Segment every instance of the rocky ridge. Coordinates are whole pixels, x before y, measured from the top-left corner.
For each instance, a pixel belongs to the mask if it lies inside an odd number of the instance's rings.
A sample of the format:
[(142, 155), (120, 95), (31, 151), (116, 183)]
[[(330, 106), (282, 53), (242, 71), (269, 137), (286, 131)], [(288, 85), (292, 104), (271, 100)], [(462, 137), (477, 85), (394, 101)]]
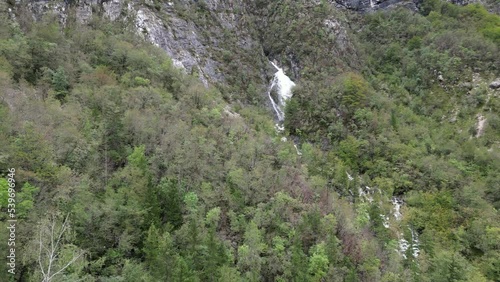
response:
[[(137, 1), (108, 0), (110, 1), (96, 0), (53, 1), (47, 0), (16, 0), (10, 7), (14, 12), (12, 17), (21, 10), (28, 11), (34, 20), (41, 20), (43, 16), (49, 13), (55, 13), (63, 25), (72, 18), (79, 23), (88, 23), (94, 16), (103, 17), (112, 21), (127, 21), (138, 33), (153, 44), (163, 49), (172, 58), (174, 65), (190, 73), (198, 76), (205, 85), (212, 84), (234, 83), (227, 78), (245, 82), (252, 81), (259, 84), (259, 89), (264, 89), (273, 75), (274, 70), (269, 61), (277, 58), (286, 72), (291, 74), (292, 79), (299, 80), (303, 66), (293, 50), (266, 50), (266, 39), (277, 37), (273, 33), (263, 34), (272, 15), (274, 6), (266, 1), (251, 1), (236, 0), (226, 1), (216, 0), (194, 1), (179, 0), (163, 2), (155, 0)], [(403, 6), (415, 11), (423, 0), (335, 0), (321, 1), (299, 1), (305, 13), (320, 5), (326, 4), (344, 14), (343, 10), (352, 10), (362, 12), (369, 12)], [(323, 21), (322, 29), (333, 38), (332, 57), (356, 52), (350, 40), (347, 30), (348, 24), (345, 19), (330, 16)], [(477, 0), (451, 0), (451, 2), (462, 5), (474, 2)], [(297, 18), (304, 16), (298, 13)]]
[[(259, 22), (265, 19), (260, 19), (255, 14), (261, 4), (239, 0), (233, 1), (210, 0), (206, 1), (175, 1), (163, 2), (151, 0), (144, 1), (98, 0), (87, 0), (65, 1), (34, 0), (29, 1), (17, 1), (11, 7), (14, 13), (24, 10), (29, 12), (34, 20), (39, 21), (47, 14), (52, 13), (56, 14), (62, 24), (66, 24), (70, 20), (75, 20), (80, 23), (87, 23), (95, 16), (101, 17), (114, 21), (127, 21), (147, 40), (166, 51), (176, 66), (183, 69), (188, 73), (196, 74), (205, 84), (226, 82), (228, 74), (233, 71), (226, 69), (220, 65), (227, 65), (227, 60), (232, 60), (224, 57), (226, 51), (237, 55), (251, 58), (246, 65), (244, 59), (238, 62), (243, 70), (243, 74), (247, 76), (251, 73), (255, 73), (262, 86), (266, 85), (273, 74), (273, 68), (268, 62), (270, 58), (264, 51), (262, 44), (262, 35), (258, 30), (255, 18)], [(345, 29), (345, 23), (333, 18), (325, 21), (324, 29), (336, 34), (338, 46), (342, 49), (349, 44), (349, 39)], [(286, 71), (290, 70), (295, 78), (300, 75), (300, 64), (289, 51), (284, 58), (283, 66)], [(320, 5), (321, 0), (303, 5)], [(357, 7), (351, 3), (344, 6), (353, 9)], [(337, 2), (330, 1), (329, 5), (339, 6)]]

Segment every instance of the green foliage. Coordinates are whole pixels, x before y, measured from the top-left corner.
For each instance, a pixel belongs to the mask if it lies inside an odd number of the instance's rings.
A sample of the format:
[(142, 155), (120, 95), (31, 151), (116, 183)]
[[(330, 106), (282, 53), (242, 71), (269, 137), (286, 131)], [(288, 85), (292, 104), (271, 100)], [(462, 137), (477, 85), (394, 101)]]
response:
[(12, 148), (14, 152), (12, 159), (12, 162), (19, 168), (34, 172), (39, 179), (52, 180), (56, 177), (58, 169), (57, 165), (54, 162), (52, 147), (43, 136), (38, 129), (36, 129), (33, 123), (27, 122), (23, 127), (18, 135), (13, 138), (13, 144)]
[(146, 171), (148, 168), (147, 160), (145, 156), (145, 145), (141, 145), (143, 146), (135, 147), (133, 152), (127, 158), (128, 162), (131, 166), (136, 168), (142, 171)]
[(161, 233), (153, 224), (148, 231), (145, 243), (144, 244), (144, 251), (146, 260), (146, 264), (151, 274), (155, 279), (159, 280), (165, 277), (170, 277), (174, 274), (171, 266), (175, 264), (176, 260), (175, 259), (176, 253), (171, 236), (168, 232)]
[(219, 207), (215, 207), (209, 211), (208, 212), (206, 216), (206, 223), (211, 226), (217, 226), (218, 222), (219, 222), (221, 213), (221, 209)]
[(6, 208), (8, 204), (9, 194), (9, 190), (8, 192), (9, 187), (9, 183), (6, 179), (2, 178), (1, 180), (0, 178), (0, 208)]
[(19, 218), (26, 218), (31, 211), (34, 207), (35, 199), (35, 197), (38, 193), (40, 189), (26, 182), (22, 187), (20, 191), (16, 194), (17, 207), (16, 212), (16, 216)]
[(453, 205), (454, 207), (453, 199), (449, 193), (445, 192), (438, 193), (412, 193), (408, 198), (409, 205), (415, 208), (410, 211), (410, 216), (412, 217), (412, 221), (420, 231), (427, 228), (443, 233), (442, 235), (449, 234), (449, 230), (451, 229), (455, 216), (453, 212)]
[(238, 248), (238, 266), (241, 272), (245, 278), (249, 281), (261, 281), (261, 269), (265, 260), (261, 256), (265, 249), (266, 245), (262, 241), (262, 237), (261, 232), (254, 221), (251, 221), (248, 225), (247, 229), (244, 236), (244, 244)]
[[(61, 281), (498, 281), (500, 227), (498, 217), (500, 177), (498, 100), (488, 84), (498, 71), (498, 17), (475, 4), (462, 7), (438, 1), (423, 1), (420, 14), (402, 8), (361, 15), (348, 15), (322, 0), (317, 6), (305, 1), (256, 1), (234, 8), (237, 25), (214, 36), (214, 19), (220, 18), (207, 3), (176, 3), (168, 13), (178, 13), (213, 43), (206, 47), (217, 60), (226, 81), (208, 89), (195, 78), (178, 71), (163, 51), (142, 41), (119, 22), (111, 23), (96, 17), (87, 24), (77, 24), (70, 15), (65, 28), (52, 16), (32, 24), (29, 17), (20, 17), (21, 27), (0, 14), (0, 168), (16, 167), (17, 195), (16, 209), (19, 219), (48, 224), (39, 217), (48, 212), (69, 212), (72, 224), (60, 253), (63, 262), (82, 249), (88, 254), (60, 274)], [(297, 84), (293, 98), (287, 103), (284, 135), (276, 132), (268, 111), (263, 108), (268, 80), (263, 74), (267, 67), (263, 54), (282, 63)], [(20, 226), (17, 235), (23, 248), (19, 267), (23, 272), (21, 279), (42, 281), (35, 245), (40, 240), (38, 229)], [(405, 260), (396, 250), (401, 236), (409, 240), (418, 234), (421, 253), (416, 259), (408, 249)], [(391, 197), (403, 198), (402, 220), (395, 220)], [(7, 184), (3, 174), (0, 180), (0, 208), (5, 211)], [(487, 118), (482, 137), (477, 134), (478, 113)], [(165, 19), (160, 1), (151, 6)], [(257, 39), (242, 47), (241, 37)], [(2, 225), (2, 236), (8, 238), (7, 229)], [(362, 197), (359, 187), (369, 192)]]
[(184, 202), (189, 212), (193, 212), (197, 210), (198, 199), (197, 195), (193, 192), (190, 192), (186, 194), (184, 198)]
[(435, 258), (432, 261), (431, 273), (430, 276), (433, 281), (487, 281), (482, 275), (473, 273), (474, 271), (460, 254), (447, 252), (443, 252), (437, 254)]
[[(422, 247), (432, 258), (439, 250), (438, 245), (454, 246), (469, 254), (462, 262), (468, 267), (457, 276), (469, 281), (491, 279), (479, 261), (486, 262), (488, 255), (479, 249), (491, 247), (466, 247), (465, 242), (487, 241), (485, 224), (471, 237), (459, 239), (462, 229), (468, 230), (472, 214), (480, 206), (492, 221), (498, 215), (491, 210), (494, 200), (487, 203), (466, 195), (468, 203), (457, 203), (461, 189), (474, 189), (491, 197), (495, 193), (471, 183), (482, 182), (487, 174), (494, 187), (493, 175), (499, 172), (495, 169), (486, 169), (484, 165), (496, 163), (497, 153), (483, 159), (478, 148), (489, 142), (485, 137), (468, 141), (470, 134), (462, 131), (471, 127), (475, 130), (474, 116), (483, 110), (489, 90), (486, 83), (473, 82), (475, 90), (465, 89), (462, 82), (472, 80), (472, 73), (477, 72), (483, 78), (494, 77), (500, 61), (492, 55), (499, 52), (494, 31), (489, 35), (484, 32), (489, 28), (495, 31), (499, 17), (476, 5), (462, 7), (439, 1), (424, 1), (421, 7), (424, 16), (402, 9), (374, 13), (361, 18), (357, 27), (361, 31), (358, 40), (365, 53), (366, 66), (363, 72), (334, 77), (336, 73), (324, 69), (322, 77), (302, 77), (287, 108), (285, 126), (290, 133), (321, 147), (323, 151), (319, 161), (312, 158), (308, 150), (304, 150), (303, 158), (307, 161), (312, 185), (322, 178), (333, 178), (332, 188), (343, 196), (354, 195), (359, 183), (356, 175), (350, 182), (345, 173), (359, 172), (360, 182), (373, 184), (389, 197), (395, 194), (404, 194), (408, 208), (405, 212), (405, 219), (421, 236)], [(386, 242), (385, 248), (390, 249), (394, 231), (391, 222), (389, 228), (384, 227), (382, 216), (391, 210), (374, 196), (374, 204), (360, 203), (356, 205), (356, 213), (350, 217), (356, 219), (358, 228), (370, 223), (370, 228), (380, 242)], [(374, 256), (364, 260), (358, 271), (373, 281), (389, 279), (390, 275), (381, 275), (379, 258)], [(456, 275), (440, 273), (449, 278), (435, 277), (429, 281), (447, 281)], [(354, 275), (346, 275), (346, 279), (354, 279)], [(367, 250), (363, 248), (363, 254), (368, 257)], [(463, 144), (463, 149), (456, 149), (459, 144)], [(342, 246), (352, 245), (346, 243), (344, 238)], [(453, 117), (456, 110), (462, 113)]]
[(328, 270), (328, 265), (329, 263), (328, 258), (325, 253), (325, 248), (324, 244), (319, 244), (315, 246), (314, 246), (311, 257), (310, 256), (309, 263), (309, 272), (312, 276), (311, 281), (321, 281), (326, 274), (327, 268)]
[(64, 99), (68, 93), (69, 87), (68, 79), (65, 73), (63, 68), (59, 67), (56, 71), (52, 73), (52, 88), (53, 86), (55, 93), (56, 91), (56, 95), (55, 97), (59, 100), (64, 100)]
[(368, 99), (368, 95), (369, 91), (367, 82), (363, 78), (362, 76), (352, 73), (348, 73), (345, 77), (342, 82), (343, 84), (342, 103), (351, 113), (355, 110), (366, 105)]
[(479, 29), (485, 37), (500, 45), (500, 16), (490, 13), (486, 10), (484, 6), (477, 4), (469, 5), (460, 10), (460, 16), (466, 19), (471, 21), (478, 26)]
[(161, 224), (170, 224), (174, 228), (179, 228), (182, 224), (183, 221), (182, 216), (182, 198), (181, 193), (179, 190), (179, 184), (175, 181), (164, 178), (159, 184), (152, 192), (152, 196), (149, 204), (151, 208), (152, 218), (161, 220)]
[(343, 129), (353, 123), (353, 118), (367, 107), (371, 95), (371, 91), (368, 84), (363, 77), (355, 73), (348, 73), (334, 78), (332, 83), (323, 81), (315, 83), (311, 82), (306, 82), (299, 88), (294, 90), (294, 98), (287, 104), (286, 111), (287, 117), (285, 124), (290, 133), (302, 135), (307, 134), (314, 134), (319, 137), (325, 134), (332, 139), (337, 140), (344, 138), (347, 130)]
[(241, 275), (237, 269), (232, 267), (224, 266), (220, 268), (220, 277), (218, 281), (221, 282), (225, 282), (242, 281), (241, 276)]
[(120, 280), (119, 281), (131, 282), (135, 281), (140, 282), (145, 282), (152, 281), (152, 279), (149, 274), (145, 271), (144, 267), (140, 264), (132, 262), (128, 260), (126, 260), (122, 270), (122, 275)]

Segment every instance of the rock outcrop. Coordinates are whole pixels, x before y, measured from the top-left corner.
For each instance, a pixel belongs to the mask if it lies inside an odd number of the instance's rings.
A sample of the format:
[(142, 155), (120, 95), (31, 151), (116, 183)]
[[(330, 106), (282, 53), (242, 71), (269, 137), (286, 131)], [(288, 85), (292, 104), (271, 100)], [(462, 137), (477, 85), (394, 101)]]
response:
[[(21, 10), (30, 12), (34, 20), (41, 20), (47, 13), (55, 13), (62, 24), (66, 24), (68, 20), (75, 20), (81, 23), (89, 22), (94, 16), (104, 17), (112, 21), (121, 21), (132, 23), (138, 33), (153, 44), (163, 49), (173, 59), (174, 65), (198, 76), (206, 85), (227, 82), (228, 78), (238, 81), (261, 81), (261, 86), (265, 86), (272, 77), (273, 69), (268, 62), (269, 50), (265, 50), (263, 38), (269, 39), (272, 34), (262, 35), (267, 19), (262, 17), (260, 11), (265, 10), (265, 15), (272, 15), (273, 2), (233, 0), (209, 0), (191, 1), (185, 0), (167, 1), (147, 0), (143, 1), (135, 0), (126, 1), (117, 0), (18, 0), (11, 4), (14, 12)], [(305, 8), (326, 4), (338, 10), (346, 9), (367, 12), (401, 6), (416, 10), (421, 0), (334, 0), (322, 1), (321, 0), (297, 2)], [(324, 21), (325, 32), (334, 39), (332, 57), (339, 57), (339, 54), (351, 54), (355, 53), (346, 30), (347, 23), (337, 18), (329, 18)], [(291, 73), (293, 79), (299, 79), (302, 67), (294, 52), (289, 50), (280, 54), (283, 68)], [(474, 0), (450, 0), (459, 4), (466, 4)]]
[[(369, 12), (382, 9), (389, 9), (397, 7), (405, 7), (411, 10), (417, 11), (419, 6), (424, 0), (335, 0), (336, 3), (341, 7), (362, 12)], [(447, 0), (447, 1), (457, 5), (466, 5), (474, 3), (481, 3), (486, 5), (485, 1), (481, 0)]]
[(500, 78), (499, 78), (495, 80), (490, 83), (489, 86), (492, 89), (499, 89), (500, 87)]
[(63, 25), (68, 21), (68, 17), (73, 14), (78, 22), (83, 23), (89, 22), (94, 15), (106, 18), (112, 21), (120, 20), (132, 22), (135, 26), (137, 33), (155, 45), (165, 50), (173, 60), (175, 65), (189, 73), (197, 73), (202, 81), (207, 85), (209, 81), (215, 83), (224, 81), (224, 75), (220, 68), (220, 62), (214, 55), (214, 49), (221, 49), (220, 43), (224, 34), (230, 32), (238, 35), (239, 39), (235, 47), (249, 50), (258, 45), (256, 39), (251, 37), (248, 29), (242, 28), (245, 8), (243, 1), (180, 1), (162, 2), (149, 0), (145, 1), (131, 1), (113, 0), (109, 1), (93, 0), (59, 1), (36, 0), (24, 2), (16, 2), (14, 9), (22, 7), (31, 12), (33, 19), (39, 22), (47, 13), (55, 13)]

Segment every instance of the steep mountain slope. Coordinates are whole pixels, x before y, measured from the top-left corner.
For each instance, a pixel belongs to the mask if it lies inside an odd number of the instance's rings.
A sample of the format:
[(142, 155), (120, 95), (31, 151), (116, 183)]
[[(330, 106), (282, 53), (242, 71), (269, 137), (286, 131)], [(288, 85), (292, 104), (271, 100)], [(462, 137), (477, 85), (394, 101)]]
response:
[[(345, 8), (358, 11), (373, 11), (403, 6), (416, 11), (422, 5), (422, 1), (311, 1), (280, 2), (254, 1), (166, 1), (100, 1), (96, 0), (63, 2), (41, 0), (39, 1), (20, 1), (13, 5), (14, 10), (25, 10), (24, 18), (31, 16), (39, 20), (48, 13), (56, 13), (63, 25), (68, 21), (89, 22), (93, 16), (103, 17), (113, 21), (128, 21), (139, 33), (143, 33), (146, 39), (165, 50), (169, 56), (173, 58), (178, 66), (184, 68), (189, 72), (197, 71), (203, 81), (219, 82), (231, 72), (221, 70), (222, 65), (228, 64), (227, 60), (236, 60), (246, 68), (253, 69), (260, 66), (260, 73), (267, 68), (260, 44), (267, 44), (267, 40), (261, 41), (268, 33), (260, 27), (268, 25), (272, 18), (267, 17), (277, 11), (282, 5), (294, 7), (294, 15), (306, 14), (308, 19), (317, 19), (311, 15), (311, 10), (320, 6), (328, 6), (330, 19), (325, 29), (335, 28), (338, 34), (348, 24), (339, 16), (343, 13), (330, 13), (337, 8)], [(250, 62), (248, 58), (226, 58), (231, 55), (223, 52), (249, 54), (259, 59)], [(456, 4), (467, 4), (475, 1), (460, 1)], [(492, 3), (490, 7), (494, 10), (499, 6)], [(347, 42), (343, 42), (339, 47), (344, 48)], [(343, 34), (341, 40), (349, 40)]]
[[(500, 281), (500, 151), (500, 18), (479, 5), (459, 6), (439, 1), (197, 1), (0, 1), (0, 171), (0, 238), (8, 238), (9, 169), (15, 168), (17, 234), (15, 275), (6, 272), (11, 266), (2, 263), (1, 281), (266, 281)], [(0, 253), (9, 253), (8, 244), (0, 244)], [(490, 11), (499, 5), (486, 2)]]

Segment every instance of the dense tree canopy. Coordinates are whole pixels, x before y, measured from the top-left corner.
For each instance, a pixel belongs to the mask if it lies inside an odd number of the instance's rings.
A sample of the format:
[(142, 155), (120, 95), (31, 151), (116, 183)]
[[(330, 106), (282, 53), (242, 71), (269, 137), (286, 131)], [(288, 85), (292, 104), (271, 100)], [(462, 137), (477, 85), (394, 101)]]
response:
[[(0, 16), (0, 172), (1, 237), (6, 239), (7, 168), (16, 168), (19, 266), (14, 278), (7, 273), (7, 264), (1, 264), (0, 280), (40, 281), (47, 276), (49, 261), (54, 265), (52, 281), (484, 281), (500, 281), (500, 104), (497, 91), (487, 86), (500, 73), (499, 38), (500, 18), (478, 5), (460, 7), (439, 1), (425, 0), (418, 14), (402, 8), (365, 15), (346, 15), (353, 21), (353, 43), (343, 50), (333, 48), (334, 37), (312, 27), (338, 11), (323, 3), (306, 16), (294, 18), (288, 26), (281, 23), (301, 7), (293, 1), (255, 2), (256, 6), (270, 5), (258, 14), (270, 18), (263, 38), (266, 50), (278, 57), (292, 53), (303, 67), (286, 110), (285, 133), (276, 132), (272, 117), (262, 102), (265, 96), (255, 85), (238, 79), (239, 72), (228, 78), (229, 86), (205, 87), (199, 80), (176, 69), (162, 50), (145, 42), (121, 23), (94, 18), (87, 24), (60, 25), (55, 17), (47, 16), (39, 22), (14, 21), (4, 12)], [(54, 256), (39, 257), (40, 246), (51, 245), (51, 226), (63, 233)], [(395, 199), (402, 201), (400, 218), (395, 218)], [(227, 96), (228, 91), (242, 94), (238, 103)], [(487, 121), (483, 129), (476, 127), (480, 115)], [(412, 246), (401, 253), (400, 244), (405, 241)], [(7, 253), (7, 244), (0, 244), (0, 253)]]

